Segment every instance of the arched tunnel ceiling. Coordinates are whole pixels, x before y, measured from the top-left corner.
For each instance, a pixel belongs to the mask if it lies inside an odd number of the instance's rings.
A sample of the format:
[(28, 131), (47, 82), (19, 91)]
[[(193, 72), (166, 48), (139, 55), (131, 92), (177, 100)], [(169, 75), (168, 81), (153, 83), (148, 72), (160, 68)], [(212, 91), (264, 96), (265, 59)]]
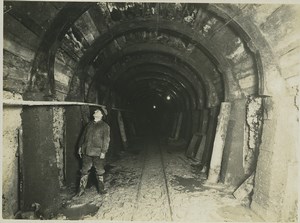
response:
[[(235, 66), (241, 61), (252, 61), (252, 54), (243, 41), (250, 41), (246, 34), (241, 35), (233, 29), (239, 26), (235, 23), (225, 22), (232, 17), (219, 18), (209, 4), (169, 3), (103, 3), (55, 3), (57, 12), (45, 26), (43, 31), (40, 35), (44, 37), (40, 45), (32, 70), (32, 75), (44, 71), (62, 52), (76, 62), (76, 74), (83, 80), (91, 79), (99, 88), (104, 85), (108, 88), (115, 90), (125, 100), (130, 102), (147, 100), (145, 95), (151, 95), (157, 93), (158, 97), (171, 94), (173, 105), (184, 109), (197, 109), (217, 105), (227, 97), (228, 91), (227, 81), (231, 81), (231, 89), (237, 96), (241, 90), (232, 74), (228, 75), (227, 66)], [(51, 83), (55, 81), (53, 66), (48, 73)], [(241, 55), (236, 56), (234, 50), (242, 50)], [(224, 35), (228, 42), (224, 43)], [(46, 65), (43, 61), (49, 61)], [(93, 70), (92, 74), (89, 70)]]
[[(107, 38), (104, 34), (99, 37), (86, 52), (81, 61), (82, 65), (88, 64), (93, 61), (92, 65), (97, 70), (96, 74), (103, 77), (107, 77), (110, 81), (119, 82), (118, 78), (125, 81), (125, 77), (128, 70), (122, 71), (125, 68), (135, 66), (131, 64), (138, 60), (140, 69), (144, 69), (138, 73), (148, 72), (149, 66), (144, 66), (151, 63), (154, 68), (163, 65), (167, 66), (171, 69), (173, 69), (177, 72), (168, 72), (169, 74), (176, 73), (180, 76), (188, 77), (189, 82), (193, 84), (193, 89), (196, 93), (196, 98), (192, 99), (191, 108), (204, 107), (208, 96), (217, 102), (224, 97), (223, 81), (219, 72), (217, 72), (216, 66), (218, 62), (200, 42), (202, 42), (196, 38), (191, 37), (190, 32), (186, 27), (186, 24), (181, 24), (176, 21), (169, 21), (165, 20), (159, 21), (150, 17), (146, 20), (123, 21), (120, 25), (118, 24), (109, 30)], [(213, 85), (213, 81), (220, 84), (218, 86)], [(127, 78), (138, 78), (133, 76)], [(124, 91), (131, 92), (126, 90), (126, 87)], [(186, 98), (187, 102), (190, 99)]]

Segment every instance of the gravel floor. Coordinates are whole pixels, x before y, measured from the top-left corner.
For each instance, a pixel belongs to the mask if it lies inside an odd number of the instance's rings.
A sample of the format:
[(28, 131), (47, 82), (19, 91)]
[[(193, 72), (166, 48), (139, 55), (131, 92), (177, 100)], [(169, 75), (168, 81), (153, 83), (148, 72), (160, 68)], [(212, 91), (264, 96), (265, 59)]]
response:
[(243, 222), (257, 222), (262, 220), (249, 209), (240, 205), (234, 198), (231, 193), (231, 189), (221, 184), (209, 185), (206, 181), (206, 176), (192, 167), (190, 161), (184, 156), (184, 148), (173, 146), (169, 146), (152, 139), (143, 141), (136, 144), (117, 161), (112, 164), (113, 168), (108, 171), (105, 176), (105, 183), (108, 193), (104, 195), (98, 195), (95, 187), (88, 188), (85, 194), (80, 197), (74, 197), (66, 203), (65, 207), (57, 218), (58, 219), (126, 221), (165, 221), (190, 222), (194, 221), (201, 222), (222, 222), (226, 221)]

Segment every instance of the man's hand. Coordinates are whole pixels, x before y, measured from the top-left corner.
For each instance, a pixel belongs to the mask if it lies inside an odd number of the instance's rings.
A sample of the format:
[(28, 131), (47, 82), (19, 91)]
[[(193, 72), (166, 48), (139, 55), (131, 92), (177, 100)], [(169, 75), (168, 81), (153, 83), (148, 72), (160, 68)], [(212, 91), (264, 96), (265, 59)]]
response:
[(78, 154), (81, 159), (82, 157), (82, 149), (83, 148), (79, 147)]

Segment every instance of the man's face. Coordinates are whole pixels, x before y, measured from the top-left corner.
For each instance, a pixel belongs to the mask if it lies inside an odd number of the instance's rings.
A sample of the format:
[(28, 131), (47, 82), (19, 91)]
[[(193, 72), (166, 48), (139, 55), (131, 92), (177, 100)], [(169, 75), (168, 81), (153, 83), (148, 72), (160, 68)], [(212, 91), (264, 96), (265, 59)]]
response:
[(103, 116), (102, 112), (100, 110), (96, 110), (93, 115), (94, 119), (97, 120), (101, 120)]

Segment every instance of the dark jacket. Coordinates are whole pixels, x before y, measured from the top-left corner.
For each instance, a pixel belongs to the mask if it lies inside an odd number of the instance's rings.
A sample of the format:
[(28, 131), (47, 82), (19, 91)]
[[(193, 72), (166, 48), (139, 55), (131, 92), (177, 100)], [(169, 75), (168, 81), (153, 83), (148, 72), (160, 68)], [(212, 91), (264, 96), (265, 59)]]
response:
[(110, 140), (110, 128), (107, 123), (103, 121), (95, 122), (93, 121), (88, 124), (85, 129), (80, 139), (79, 143), (79, 147), (82, 147), (82, 152), (84, 155), (93, 156), (100, 156), (100, 153), (106, 153), (108, 149)]

